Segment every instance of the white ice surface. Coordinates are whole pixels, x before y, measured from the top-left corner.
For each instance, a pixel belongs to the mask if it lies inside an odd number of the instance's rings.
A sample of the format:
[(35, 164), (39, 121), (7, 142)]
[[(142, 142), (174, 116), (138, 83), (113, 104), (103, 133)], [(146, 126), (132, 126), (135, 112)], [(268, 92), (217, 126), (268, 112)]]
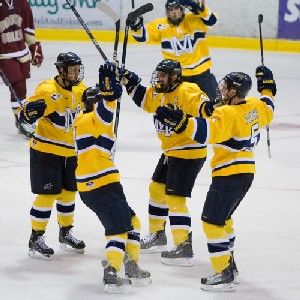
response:
[[(300, 182), (299, 178), (300, 164), (300, 104), (300, 54), (265, 52), (265, 64), (273, 70), (277, 83), (276, 110), (274, 122), (270, 125), (272, 159), (268, 158), (265, 129), (262, 133), (262, 139), (256, 150), (257, 173), (252, 187), (234, 216), (237, 237), (235, 255), (240, 274), (240, 283), (236, 292), (219, 294), (200, 291), (200, 278), (212, 274), (200, 217), (203, 203), (211, 180), (209, 162), (212, 151), (209, 147), (209, 157), (198, 178), (192, 196), (188, 203), (192, 216), (193, 244), (195, 255), (195, 266), (191, 268), (166, 266), (161, 264), (159, 254), (141, 255), (140, 265), (152, 273), (153, 284), (149, 287), (137, 289), (131, 295), (108, 295), (103, 293), (101, 259), (104, 255), (105, 240), (103, 228), (95, 215), (77, 198), (74, 233), (86, 242), (86, 252), (82, 255), (63, 253), (59, 248), (55, 207), (46, 232), (46, 242), (56, 250), (52, 261), (33, 260), (27, 256), (28, 239), (31, 231), (29, 213), (34, 197), (30, 192), (28, 142), (18, 135), (14, 123), (14, 119), (10, 109), (8, 88), (0, 82), (0, 176), (1, 190), (0, 213), (0, 299), (10, 300), (41, 299), (73, 300), (114, 299), (167, 299), (261, 300), (265, 299), (288, 300), (300, 299), (300, 264), (298, 255), (300, 251)], [(115, 161), (120, 171), (123, 185), (128, 201), (141, 219), (143, 237), (147, 232), (148, 184), (161, 152), (159, 143), (156, 137), (151, 116), (136, 107), (124, 92), (122, 103)], [(32, 94), (38, 83), (55, 75), (56, 71), (54, 64), (58, 53), (71, 50), (81, 56), (85, 66), (85, 84), (90, 85), (96, 84), (98, 67), (103, 61), (92, 43), (43, 42), (45, 61), (40, 69), (32, 67), (32, 77), (28, 82), (28, 95)], [(211, 49), (214, 64), (213, 71), (218, 79), (232, 71), (242, 71), (250, 74), (254, 82), (251, 94), (258, 96), (254, 74), (256, 66), (260, 63), (260, 52), (222, 49)], [(127, 50), (127, 67), (141, 76), (144, 84), (148, 85), (152, 71), (161, 58), (159, 46), (130, 45)], [(108, 43), (101, 44), (108, 57), (112, 57), (113, 44)], [(168, 225), (167, 234), (171, 242), (170, 230)]]

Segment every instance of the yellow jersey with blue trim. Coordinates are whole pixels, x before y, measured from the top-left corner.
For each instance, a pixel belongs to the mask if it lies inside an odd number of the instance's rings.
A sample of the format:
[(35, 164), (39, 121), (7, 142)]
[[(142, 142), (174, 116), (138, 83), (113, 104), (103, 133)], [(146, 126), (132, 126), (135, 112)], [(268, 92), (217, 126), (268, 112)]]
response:
[(66, 157), (76, 156), (72, 128), (74, 120), (83, 107), (81, 101), (82, 95), (86, 87), (82, 82), (77, 86), (73, 86), (71, 90), (63, 89), (54, 78), (51, 79), (40, 83), (36, 89), (35, 94), (27, 99), (28, 102), (36, 101), (40, 99), (44, 99), (47, 106), (43, 116), (38, 121), (35, 132), (30, 142), (30, 147), (39, 151)]
[(192, 76), (200, 74), (211, 68), (212, 63), (206, 38), (207, 31), (213, 27), (217, 22), (217, 15), (208, 8), (206, 6), (205, 10), (198, 15), (195, 15), (190, 13), (185, 15), (183, 21), (177, 26), (171, 24), (166, 17), (157, 19), (141, 27), (137, 32), (131, 31), (134, 38), (137, 42), (156, 43), (160, 43), (162, 52), (164, 59), (169, 59), (178, 60), (181, 64), (183, 76)]
[(76, 174), (77, 185), (78, 191), (83, 192), (89, 191), (114, 182), (120, 182), (120, 175), (111, 158), (114, 148), (115, 139), (114, 128), (114, 112), (116, 108), (116, 101), (109, 102), (104, 100), (101, 100), (94, 105), (94, 109), (92, 112), (79, 114), (74, 124), (74, 132), (78, 164), (75, 174)]
[[(187, 82), (182, 82), (176, 89), (168, 93), (157, 93), (154, 91), (152, 86), (148, 87), (143, 98), (139, 98), (141, 102), (138, 102), (138, 91), (134, 94), (133, 99), (137, 105), (141, 107), (144, 110), (150, 113), (155, 113), (156, 109), (160, 106), (168, 104), (171, 104), (185, 111), (189, 115), (196, 117), (202, 116), (206, 116), (204, 108), (205, 102), (209, 100), (206, 94), (202, 91), (199, 88), (196, 84)], [(185, 133), (176, 134), (171, 127), (160, 122), (155, 115), (153, 115), (155, 128), (158, 136), (161, 142), (161, 147), (165, 155), (179, 158), (190, 159), (203, 158), (207, 156), (207, 149), (206, 145), (199, 143), (183, 134)]]
[(244, 101), (234, 105), (225, 105), (218, 108), (213, 112), (212, 116), (207, 119), (199, 118), (190, 118), (185, 132), (189, 137), (203, 144), (213, 144), (214, 155), (211, 162), (212, 176), (227, 176), (242, 173), (255, 173), (255, 163), (253, 151), (260, 139), (260, 132), (262, 127), (269, 125), (273, 118), (274, 108), (272, 93), (268, 89), (262, 92), (261, 98), (249, 97)]

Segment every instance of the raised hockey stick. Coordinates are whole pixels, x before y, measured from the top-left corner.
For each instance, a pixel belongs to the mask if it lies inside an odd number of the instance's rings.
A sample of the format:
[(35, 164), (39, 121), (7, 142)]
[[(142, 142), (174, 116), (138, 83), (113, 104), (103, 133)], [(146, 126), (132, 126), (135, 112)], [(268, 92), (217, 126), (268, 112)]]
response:
[[(261, 63), (263, 67), (264, 65), (264, 60), (263, 49), (263, 45), (262, 34), (261, 25), (263, 21), (263, 15), (261, 14), (259, 14), (258, 17), (259, 31), (260, 39), (260, 43), (261, 59)], [(269, 125), (266, 126), (267, 135), (267, 139), (268, 155), (270, 159), (271, 157), (270, 140), (270, 134)]]
[(135, 8), (135, 4), (134, 0), (130, 1), (132, 2), (132, 9), (134, 9)]
[(128, 41), (128, 34), (130, 26), (136, 19), (144, 14), (153, 10), (153, 4), (151, 3), (147, 3), (136, 9), (130, 13), (128, 15), (126, 21), (125, 31), (123, 45), (122, 60), (121, 64), (121, 68), (125, 68), (126, 53)]
[(88, 35), (97, 49), (100, 54), (106, 63), (109, 63), (109, 61), (107, 57), (97, 42), (87, 26), (70, 0), (66, 0), (67, 4), (68, 4), (82, 26), (85, 30)]
[(0, 75), (3, 81), (9, 88), (14, 97), (21, 106), (22, 106), (21, 100), (20, 100), (11, 84), (5, 74), (1, 68), (0, 69)]
[(97, 2), (96, 7), (107, 15), (112, 19), (115, 24), (116, 30), (114, 45), (113, 59), (116, 66), (118, 66), (117, 53), (118, 45), (119, 41), (120, 27), (120, 17), (106, 4), (102, 2)]
[[(109, 6), (102, 2), (97, 2), (96, 7), (107, 15), (112, 19), (115, 24), (116, 30), (114, 45), (113, 60), (116, 66), (117, 66), (118, 68), (119, 64), (117, 57), (117, 53), (119, 41), (120, 29), (120, 18)], [(115, 117), (114, 130), (115, 136), (117, 139), (117, 133), (119, 121), (120, 108), (121, 102), (121, 98), (117, 99), (116, 113)], [(111, 159), (114, 160), (114, 158), (116, 150), (116, 142), (115, 142), (113, 151)]]

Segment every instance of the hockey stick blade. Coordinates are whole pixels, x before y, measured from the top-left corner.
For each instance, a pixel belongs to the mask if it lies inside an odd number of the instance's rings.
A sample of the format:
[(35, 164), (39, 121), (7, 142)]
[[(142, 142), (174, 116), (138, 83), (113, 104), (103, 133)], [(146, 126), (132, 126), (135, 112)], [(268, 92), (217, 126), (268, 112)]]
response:
[(106, 4), (102, 2), (97, 2), (96, 7), (103, 12), (109, 16), (114, 22), (115, 23), (117, 23), (120, 19), (120, 17)]
[(134, 22), (137, 18), (148, 12), (152, 11), (153, 9), (154, 8), (152, 3), (149, 3), (145, 4), (128, 14), (128, 16), (126, 20), (126, 24), (127, 26)]
[(14, 97), (20, 105), (22, 105), (21, 101), (17, 95), (16, 92), (9, 81), (7, 77), (2, 69), (0, 69), (0, 76), (2, 79), (5, 85), (9, 87), (10, 90)]
[(116, 28), (116, 34), (115, 38), (114, 47), (113, 59), (116, 65), (118, 65), (117, 56), (117, 50), (119, 41), (120, 27), (120, 17), (106, 4), (102, 2), (98, 2), (96, 5), (96, 7), (111, 18), (115, 24)]
[(258, 22), (260, 25), (263, 21), (263, 16), (264, 15), (260, 14), (258, 16)]

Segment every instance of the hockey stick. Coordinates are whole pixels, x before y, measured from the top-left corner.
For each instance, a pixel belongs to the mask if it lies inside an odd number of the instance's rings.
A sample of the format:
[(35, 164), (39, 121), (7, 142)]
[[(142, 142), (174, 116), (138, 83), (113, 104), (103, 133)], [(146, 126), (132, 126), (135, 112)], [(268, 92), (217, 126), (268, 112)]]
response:
[(134, 0), (132, 0), (132, 9), (136, 8), (135, 7), (135, 3)]
[[(259, 31), (260, 39), (260, 43), (261, 59), (261, 63), (263, 67), (264, 65), (263, 46), (262, 34), (261, 25), (263, 21), (263, 15), (261, 14), (259, 14), (258, 17)], [(270, 159), (271, 157), (270, 140), (270, 134), (269, 125), (266, 126), (267, 135), (267, 139), (268, 155)]]
[(109, 63), (109, 61), (107, 57), (97, 42), (87, 26), (72, 3), (71, 4), (70, 0), (66, 0), (67, 4), (68, 4), (82, 26), (83, 27), (95, 46), (106, 63)]
[(3, 81), (9, 88), (14, 97), (21, 106), (22, 106), (21, 100), (20, 100), (12, 86), (2, 69), (0, 67), (0, 76), (1, 76)]
[(119, 42), (120, 26), (120, 17), (106, 4), (102, 2), (97, 2), (96, 7), (100, 10), (106, 14), (112, 19), (115, 24), (116, 30), (116, 34), (114, 43), (114, 47), (113, 58), (114, 62), (118, 67), (117, 52)]
[[(114, 45), (113, 60), (116, 66), (117, 66), (118, 68), (119, 64), (117, 57), (117, 53), (119, 41), (120, 29), (120, 18), (109, 6), (102, 2), (97, 2), (96, 7), (107, 15), (112, 19), (115, 24), (116, 30)], [(121, 98), (118, 98), (117, 101), (116, 111), (114, 127), (114, 132), (116, 139), (117, 137), (117, 133), (119, 121), (120, 108), (121, 102)], [(116, 150), (116, 141), (112, 153), (111, 159), (114, 160), (114, 158)]]
[(128, 34), (130, 26), (136, 19), (144, 14), (153, 10), (153, 4), (151, 3), (147, 3), (136, 9), (130, 13), (128, 15), (126, 21), (125, 31), (123, 45), (122, 60), (121, 64), (121, 68), (125, 68), (126, 52), (128, 41)]

